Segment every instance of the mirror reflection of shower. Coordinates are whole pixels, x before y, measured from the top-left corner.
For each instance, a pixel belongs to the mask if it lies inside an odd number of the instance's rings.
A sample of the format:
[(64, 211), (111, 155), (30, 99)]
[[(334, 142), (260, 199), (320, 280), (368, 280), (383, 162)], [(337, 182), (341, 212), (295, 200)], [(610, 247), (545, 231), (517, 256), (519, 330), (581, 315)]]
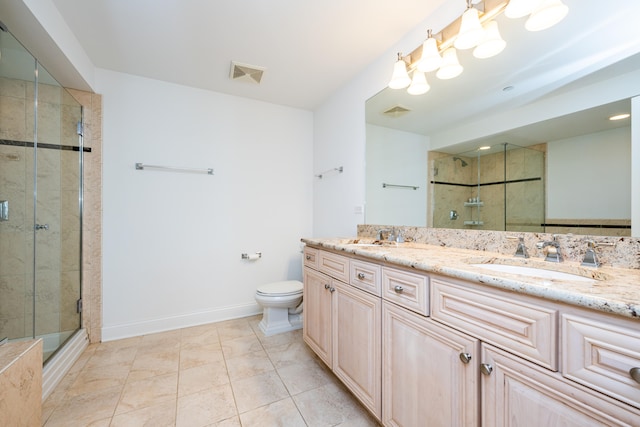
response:
[[(430, 225), (434, 227), (538, 232), (544, 231), (544, 188), (546, 143), (526, 148), (507, 143), (499, 143), (492, 146), (456, 154), (434, 153), (432, 167), (433, 175), (430, 184), (432, 206)], [(455, 210), (459, 215), (454, 218), (449, 214)]]
[(458, 160), (461, 162), (461, 166), (464, 167), (468, 166), (468, 163), (460, 157), (454, 156), (453, 159), (454, 162)]

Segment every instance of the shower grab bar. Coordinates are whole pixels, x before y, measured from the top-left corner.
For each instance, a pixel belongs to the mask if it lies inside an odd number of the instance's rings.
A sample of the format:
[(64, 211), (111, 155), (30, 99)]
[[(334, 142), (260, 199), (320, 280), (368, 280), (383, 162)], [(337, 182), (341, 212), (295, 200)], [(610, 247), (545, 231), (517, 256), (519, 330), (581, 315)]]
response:
[(382, 187), (385, 188), (389, 187), (392, 188), (405, 188), (415, 190), (419, 189), (419, 187), (418, 186), (404, 185), (400, 185), (392, 184), (382, 183)]
[(156, 169), (170, 171), (178, 172), (201, 173), (205, 173), (213, 176), (214, 172), (212, 168), (197, 168), (175, 167), (170, 166), (150, 165), (137, 162), (135, 165), (136, 170), (143, 170), (148, 168), (151, 169)]

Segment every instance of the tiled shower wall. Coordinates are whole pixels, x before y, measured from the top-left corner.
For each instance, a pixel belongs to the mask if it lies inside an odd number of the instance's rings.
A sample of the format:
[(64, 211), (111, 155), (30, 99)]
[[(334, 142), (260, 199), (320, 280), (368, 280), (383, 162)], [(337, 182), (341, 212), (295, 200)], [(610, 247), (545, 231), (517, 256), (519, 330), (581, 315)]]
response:
[[(38, 153), (38, 222), (52, 224), (48, 231), (40, 233), (37, 240), (38, 268), (35, 301), (37, 335), (63, 330), (74, 330), (79, 322), (75, 310), (79, 277), (78, 239), (78, 152), (53, 149), (41, 149)], [(59, 87), (40, 84), (38, 110), (38, 141), (44, 143), (78, 146), (78, 138), (72, 125), (60, 133), (60, 122), (72, 120), (74, 97), (85, 107), (85, 145), (92, 148), (92, 153), (85, 153), (85, 198), (84, 232), (83, 323), (93, 343), (100, 340), (100, 281), (101, 271), (100, 267), (101, 111), (101, 99), (99, 95), (78, 91), (66, 92)], [(0, 156), (4, 162), (0, 172), (0, 179), (10, 205), (10, 221), (0, 223), (0, 335), (15, 338), (31, 335), (33, 328), (33, 291), (32, 286), (33, 240), (31, 230), (33, 214), (33, 148), (18, 146), (0, 145)], [(0, 138), (13, 141), (33, 141), (33, 82), (11, 79), (0, 79), (0, 113), (3, 117)], [(59, 281), (62, 286), (49, 286)]]

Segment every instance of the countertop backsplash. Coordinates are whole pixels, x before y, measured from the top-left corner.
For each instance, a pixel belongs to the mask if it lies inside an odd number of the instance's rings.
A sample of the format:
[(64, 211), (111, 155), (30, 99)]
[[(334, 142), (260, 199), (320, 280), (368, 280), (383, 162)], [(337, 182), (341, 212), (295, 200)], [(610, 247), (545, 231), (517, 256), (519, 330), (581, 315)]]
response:
[[(519, 240), (506, 237), (524, 237), (526, 247), (531, 258), (544, 258), (542, 250), (537, 248), (536, 243), (543, 241), (551, 241), (555, 235), (548, 233), (513, 232), (451, 229), (401, 226), (374, 225), (358, 225), (357, 236), (361, 238), (378, 238), (378, 230), (385, 229), (401, 230), (405, 240), (425, 244), (455, 248), (495, 252), (507, 255), (514, 255)], [(578, 263), (582, 261), (589, 239), (597, 243), (614, 244), (614, 246), (601, 246), (596, 248), (598, 258), (603, 266), (622, 268), (640, 269), (640, 238), (628, 237), (576, 235), (568, 234), (558, 234), (557, 239), (560, 246), (560, 250), (565, 261)]]

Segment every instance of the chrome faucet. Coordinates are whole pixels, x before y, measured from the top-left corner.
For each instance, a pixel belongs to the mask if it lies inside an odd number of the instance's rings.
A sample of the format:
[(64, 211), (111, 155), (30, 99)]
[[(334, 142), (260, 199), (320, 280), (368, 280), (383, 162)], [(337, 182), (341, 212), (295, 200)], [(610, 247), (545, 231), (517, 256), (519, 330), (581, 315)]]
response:
[(554, 262), (562, 262), (563, 258), (560, 250), (560, 246), (557, 240), (557, 235), (553, 235), (553, 241), (546, 241), (538, 242), (536, 246), (539, 249), (543, 249), (545, 256), (545, 261)]
[(598, 259), (596, 251), (596, 247), (601, 246), (615, 246), (615, 243), (597, 243), (592, 240), (587, 240), (587, 249), (584, 256), (583, 260), (581, 264), (582, 266), (595, 267), (599, 267), (601, 264)]
[(377, 240), (381, 240), (379, 241), (385, 240), (383, 233), (387, 233), (387, 238), (391, 240), (394, 238), (392, 238), (393, 234), (393, 230), (386, 228), (384, 229), (382, 229), (378, 230), (377, 235)]
[(516, 251), (514, 255), (516, 257), (529, 258), (529, 255), (524, 242), (524, 237), (522, 236), (518, 237), (512, 236), (507, 236), (507, 239), (518, 239), (518, 243)]

